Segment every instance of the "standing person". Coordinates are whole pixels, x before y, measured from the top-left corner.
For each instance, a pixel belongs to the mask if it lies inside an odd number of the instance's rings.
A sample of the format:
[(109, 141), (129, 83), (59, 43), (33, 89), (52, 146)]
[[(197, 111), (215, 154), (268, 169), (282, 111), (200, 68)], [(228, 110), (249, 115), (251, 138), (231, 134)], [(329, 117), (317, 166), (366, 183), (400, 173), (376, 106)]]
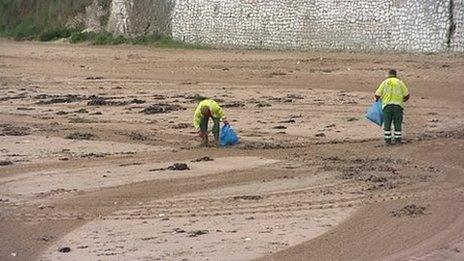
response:
[(375, 98), (377, 102), (381, 98), (384, 117), (384, 138), (387, 145), (392, 144), (392, 131), (391, 126), (393, 121), (394, 129), (394, 139), (395, 143), (401, 143), (402, 137), (402, 128), (404, 104), (410, 97), (408, 89), (404, 82), (397, 78), (397, 70), (389, 70), (387, 77), (380, 85), (375, 93)]
[(202, 139), (201, 146), (207, 147), (209, 143), (208, 138), (208, 122), (211, 117), (213, 124), (212, 132), (214, 136), (215, 141), (219, 146), (219, 139), (220, 121), (222, 120), (224, 124), (229, 124), (225, 118), (225, 114), (224, 112), (217, 102), (211, 99), (205, 99), (199, 103), (195, 111), (194, 116), (194, 126), (198, 131), (199, 135)]

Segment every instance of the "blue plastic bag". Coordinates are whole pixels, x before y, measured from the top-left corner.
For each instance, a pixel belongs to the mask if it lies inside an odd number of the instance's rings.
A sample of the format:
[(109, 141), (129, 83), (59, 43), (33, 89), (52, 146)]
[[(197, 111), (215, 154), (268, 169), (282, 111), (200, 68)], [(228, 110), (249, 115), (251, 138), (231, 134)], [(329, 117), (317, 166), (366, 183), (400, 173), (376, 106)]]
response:
[(382, 103), (380, 100), (373, 103), (373, 104), (368, 110), (366, 114), (366, 118), (376, 124), (380, 126), (382, 126), (384, 121), (383, 114)]
[(238, 143), (239, 139), (237, 135), (230, 125), (229, 124), (225, 124), (222, 128), (220, 132), (220, 146), (224, 147), (234, 145)]

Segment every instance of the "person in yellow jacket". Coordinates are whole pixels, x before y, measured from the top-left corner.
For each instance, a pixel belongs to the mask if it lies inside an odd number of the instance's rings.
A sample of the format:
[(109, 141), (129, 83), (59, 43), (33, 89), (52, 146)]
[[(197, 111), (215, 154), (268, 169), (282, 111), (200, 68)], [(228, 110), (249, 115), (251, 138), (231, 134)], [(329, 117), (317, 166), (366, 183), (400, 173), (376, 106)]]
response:
[(228, 124), (224, 112), (217, 102), (211, 99), (205, 99), (199, 103), (195, 111), (194, 116), (194, 126), (202, 140), (201, 146), (207, 147), (209, 143), (208, 138), (208, 122), (211, 117), (213, 124), (212, 132), (214, 136), (215, 141), (219, 146), (219, 141), (220, 121), (222, 120), (224, 124)]
[(398, 79), (396, 70), (389, 70), (387, 77), (387, 79), (382, 82), (375, 93), (375, 98), (377, 102), (381, 98), (384, 117), (384, 138), (387, 145), (391, 144), (392, 140), (392, 132), (391, 125), (394, 124), (394, 139), (395, 143), (401, 143), (402, 139), (402, 127), (403, 117), (404, 103), (409, 100), (410, 96), (407, 86), (402, 80)]

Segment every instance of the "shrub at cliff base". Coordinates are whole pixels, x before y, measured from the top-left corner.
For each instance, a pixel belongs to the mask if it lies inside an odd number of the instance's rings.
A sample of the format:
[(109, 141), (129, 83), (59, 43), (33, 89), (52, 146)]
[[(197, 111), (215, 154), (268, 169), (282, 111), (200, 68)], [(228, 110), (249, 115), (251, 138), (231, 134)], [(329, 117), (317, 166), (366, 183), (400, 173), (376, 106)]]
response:
[(31, 39), (51, 40), (61, 38), (71, 35), (70, 29), (63, 29), (70, 18), (74, 17), (79, 13), (84, 12), (86, 6), (90, 4), (92, 0), (0, 0), (0, 36), (12, 38), (18, 40), (33, 40)]

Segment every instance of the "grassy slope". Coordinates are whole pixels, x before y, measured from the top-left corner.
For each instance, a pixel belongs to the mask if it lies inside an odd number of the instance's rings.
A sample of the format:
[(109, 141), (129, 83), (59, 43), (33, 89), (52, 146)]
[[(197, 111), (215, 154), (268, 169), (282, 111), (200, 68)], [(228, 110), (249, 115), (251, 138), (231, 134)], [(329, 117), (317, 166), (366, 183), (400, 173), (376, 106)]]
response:
[[(182, 42), (172, 40), (170, 37), (159, 35), (148, 35), (132, 39), (128, 39), (120, 36), (115, 36), (106, 32), (79, 32), (84, 28), (66, 28), (66, 22), (85, 10), (85, 7), (91, 4), (92, 0), (0, 0), (0, 37), (5, 37), (12, 38), (16, 40), (32, 40), (49, 41), (68, 37), (71, 43), (88, 42), (95, 45), (138, 44), (136, 45), (150, 45), (158, 47), (175, 48), (205, 48), (201, 46), (186, 44)], [(99, 0), (99, 4), (105, 9), (109, 9), (110, 0)], [(108, 21), (101, 21), (105, 23)]]
[(84, 11), (86, 6), (90, 4), (91, 0), (0, 0), (0, 35), (13, 38), (19, 40), (25, 40), (36, 39), (41, 35), (50, 31), (63, 29), (66, 22), (80, 12)]

